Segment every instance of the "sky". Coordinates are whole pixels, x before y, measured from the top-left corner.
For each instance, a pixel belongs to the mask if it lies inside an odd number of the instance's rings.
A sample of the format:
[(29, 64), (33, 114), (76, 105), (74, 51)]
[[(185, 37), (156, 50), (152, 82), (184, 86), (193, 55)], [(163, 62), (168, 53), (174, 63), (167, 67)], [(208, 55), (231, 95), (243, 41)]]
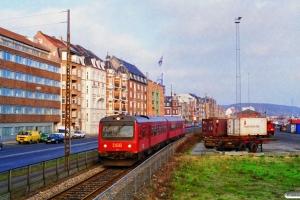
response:
[[(236, 37), (239, 35), (241, 84), (241, 103), (267, 103), (300, 107), (300, 16), (300, 0), (254, 0), (250, 1), (238, 0), (122, 0), (46, 0), (40, 1), (34, 0), (2, 0), (0, 10), (0, 27), (28, 37), (33, 37), (39, 31), (51, 36), (57, 37), (62, 36), (66, 41), (67, 33), (67, 10), (70, 10), (70, 29), (71, 43), (82, 46), (92, 51), (104, 61), (107, 54), (116, 56), (134, 65), (151, 80), (156, 81), (163, 72), (167, 96), (172, 93), (181, 94), (193, 93), (202, 98), (207, 94), (216, 100), (218, 105), (227, 105), (236, 103), (236, 86), (237, 46)], [(238, 27), (238, 35), (235, 21), (236, 17), (242, 17)], [(164, 55), (163, 65), (159, 66), (158, 61)]]

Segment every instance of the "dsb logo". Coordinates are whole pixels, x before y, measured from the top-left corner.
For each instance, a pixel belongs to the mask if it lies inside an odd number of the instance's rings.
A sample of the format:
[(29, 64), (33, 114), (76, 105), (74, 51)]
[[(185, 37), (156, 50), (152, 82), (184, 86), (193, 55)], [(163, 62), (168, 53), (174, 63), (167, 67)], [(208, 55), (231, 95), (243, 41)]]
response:
[(113, 143), (113, 147), (122, 147), (122, 143)]

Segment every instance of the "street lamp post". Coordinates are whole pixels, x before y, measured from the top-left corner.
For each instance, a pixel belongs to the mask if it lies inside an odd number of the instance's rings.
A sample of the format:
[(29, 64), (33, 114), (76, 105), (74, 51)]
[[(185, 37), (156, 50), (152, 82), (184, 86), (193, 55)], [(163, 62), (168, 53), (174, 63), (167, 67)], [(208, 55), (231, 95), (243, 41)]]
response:
[(235, 18), (236, 28), (236, 108), (238, 105), (241, 111), (241, 80), (240, 63), (240, 47), (239, 30), (239, 24), (242, 17), (237, 17), (239, 18)]

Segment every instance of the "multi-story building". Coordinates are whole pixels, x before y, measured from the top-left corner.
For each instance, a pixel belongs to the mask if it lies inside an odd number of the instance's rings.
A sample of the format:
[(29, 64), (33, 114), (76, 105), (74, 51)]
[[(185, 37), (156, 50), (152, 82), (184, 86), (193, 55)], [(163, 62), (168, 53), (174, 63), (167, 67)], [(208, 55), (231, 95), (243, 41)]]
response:
[(0, 115), (0, 135), (3, 140), (10, 140), (15, 138), (18, 131), (26, 129), (37, 130), (48, 133), (51, 133), (56, 125), (60, 122), (60, 98), (61, 100), (60, 82), (61, 78), (60, 73), (60, 63), (50, 59), (50, 49), (37, 43), (35, 39), (30, 39), (16, 33), (0, 28)]
[(177, 117), (181, 117), (180, 113), (179, 112), (179, 107), (181, 107), (179, 103), (179, 98), (175, 93), (173, 96), (171, 92), (171, 96), (165, 96), (164, 107), (164, 115), (166, 116)]
[[(89, 135), (96, 135), (98, 131), (98, 123), (101, 118), (105, 117), (106, 113), (105, 93), (106, 89), (106, 72), (104, 66), (104, 62), (93, 53), (79, 45), (75, 45), (71, 44), (70, 47), (71, 60), (70, 67), (71, 78), (70, 89), (71, 125), (76, 130), (84, 130)], [(50, 49), (52, 58), (60, 62), (61, 62), (62, 74), (61, 72), (62, 78), (61, 88), (62, 96), (62, 110), (61, 114), (62, 118), (60, 125), (65, 126), (65, 114), (66, 92), (66, 79), (67, 81), (66, 73), (67, 61), (66, 42), (61, 39), (63, 38), (58, 39), (49, 36), (39, 31), (35, 37), (42, 44), (46, 46)]]
[(218, 116), (217, 105), (216, 100), (212, 98), (207, 94), (205, 94), (205, 96), (202, 100), (204, 104), (204, 108), (205, 118), (216, 117)]
[(164, 116), (164, 106), (163, 104), (164, 100), (163, 87), (162, 85), (152, 81), (148, 79), (147, 95), (148, 99), (147, 104), (147, 115), (150, 116)]
[[(108, 112), (107, 114), (110, 115), (122, 113), (133, 115), (147, 115), (147, 86), (148, 82), (146, 77), (136, 66), (129, 63), (114, 56), (113, 57), (107, 59), (108, 67), (106, 67), (107, 70), (112, 68), (111, 72), (107, 75), (109, 80), (108, 85), (111, 84), (113, 88), (108, 88), (109, 95), (114, 95), (114, 100), (108, 98), (109, 103)], [(114, 76), (110, 75), (114, 72)], [(112, 66), (108, 66), (109, 64)]]
[[(107, 72), (106, 81), (107, 85), (106, 92), (106, 109), (107, 107), (106, 114), (108, 116), (122, 114), (128, 114), (128, 85), (129, 75), (128, 71), (123, 65), (123, 63), (118, 64), (115, 57), (112, 58), (108, 55), (107, 55), (105, 64), (106, 74)], [(111, 63), (114, 62), (114, 65)]]

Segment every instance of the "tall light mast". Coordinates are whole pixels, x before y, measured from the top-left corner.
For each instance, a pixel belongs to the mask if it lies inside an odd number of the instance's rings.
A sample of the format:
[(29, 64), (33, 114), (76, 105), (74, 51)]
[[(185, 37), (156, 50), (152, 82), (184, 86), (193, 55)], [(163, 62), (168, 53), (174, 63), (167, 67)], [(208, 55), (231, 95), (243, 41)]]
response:
[(236, 107), (240, 109), (241, 112), (241, 79), (240, 62), (240, 47), (239, 30), (239, 24), (242, 17), (237, 17), (239, 18), (235, 18), (236, 28)]

